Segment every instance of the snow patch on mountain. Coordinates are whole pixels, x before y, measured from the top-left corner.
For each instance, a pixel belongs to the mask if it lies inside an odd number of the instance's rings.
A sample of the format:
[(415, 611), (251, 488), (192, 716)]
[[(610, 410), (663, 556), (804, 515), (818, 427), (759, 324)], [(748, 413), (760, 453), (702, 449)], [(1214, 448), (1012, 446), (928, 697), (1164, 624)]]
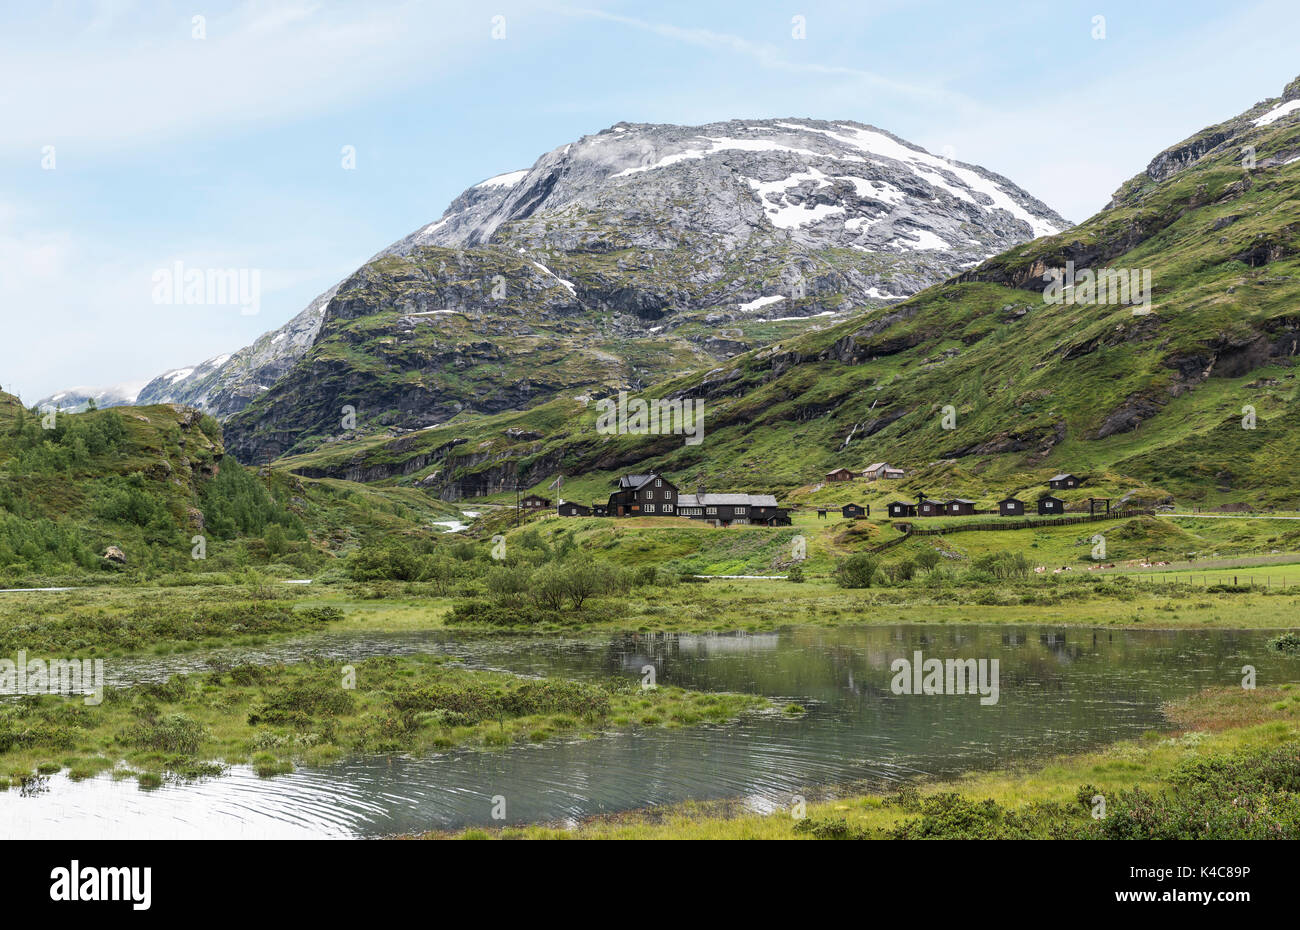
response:
[(1255, 126), (1259, 127), (1268, 125), (1300, 109), (1300, 99), (1285, 101), (1252, 121)]

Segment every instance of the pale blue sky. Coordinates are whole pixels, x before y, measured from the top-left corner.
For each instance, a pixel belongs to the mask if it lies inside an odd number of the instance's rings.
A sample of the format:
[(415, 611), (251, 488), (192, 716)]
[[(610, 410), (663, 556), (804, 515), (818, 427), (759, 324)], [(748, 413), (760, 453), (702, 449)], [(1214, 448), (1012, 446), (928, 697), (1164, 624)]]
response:
[[(858, 120), (1002, 173), (1075, 222), (1103, 207), (1111, 192), (1165, 146), (1272, 95), (1299, 72), (1300, 4), (1287, 0), (1256, 2), (900, 2), (586, 2), (582, 4), (401, 2), (177, 3), (116, 1), (0, 10), (0, 302), (0, 384), (30, 401), (63, 387), (140, 380), (238, 348), (283, 322), (380, 248), (438, 217), (455, 194), (481, 179), (528, 165), (547, 150), (620, 121), (696, 123), (739, 117), (806, 117)], [(188, 266), (261, 269), (261, 312), (247, 317), (234, 307), (154, 305), (151, 274), (179, 259)], [(339, 165), (344, 145), (357, 148), (356, 171)], [(206, 39), (192, 38), (194, 14), (205, 16)], [(493, 39), (493, 15), (505, 16), (505, 38)], [(805, 17), (806, 39), (792, 37), (794, 16)], [(55, 169), (42, 169), (44, 147), (54, 145)], [(1106, 16), (1104, 40), (1092, 38), (1096, 15)]]

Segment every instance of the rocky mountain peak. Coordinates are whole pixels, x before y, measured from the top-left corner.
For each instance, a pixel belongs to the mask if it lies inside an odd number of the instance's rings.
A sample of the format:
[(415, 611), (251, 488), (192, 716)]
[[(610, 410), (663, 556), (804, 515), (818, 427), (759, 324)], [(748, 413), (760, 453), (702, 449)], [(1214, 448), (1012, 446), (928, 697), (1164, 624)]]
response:
[[(605, 344), (598, 366), (605, 378), (634, 384), (698, 362), (726, 358), (803, 326), (827, 325), (836, 314), (886, 306), (1021, 242), (1068, 227), (1068, 222), (1007, 179), (975, 165), (935, 155), (876, 127), (856, 122), (789, 118), (727, 121), (695, 126), (622, 122), (545, 153), (531, 166), (484, 179), (462, 192), (439, 218), (375, 254), (358, 274), (328, 290), (289, 323), (238, 352), (159, 376), (140, 393), (141, 402), (182, 402), (226, 418), (265, 397), (322, 339), (335, 337), (353, 321), (387, 308), (398, 312), (396, 340), (410, 327), (451, 326), (453, 313), (469, 321), (480, 351), (526, 315), (536, 324), (564, 317), (570, 334), (597, 333), (583, 314), (600, 317), (599, 335), (608, 340), (677, 339), (655, 364), (618, 362)], [(527, 306), (491, 299), (480, 283), (489, 269), (546, 298)], [(420, 411), (417, 391), (398, 425), (427, 422), (457, 408)], [(511, 403), (536, 391), (506, 385), (499, 393)], [(389, 280), (391, 260), (406, 260), (399, 277)], [(772, 332), (769, 321), (787, 321)]]
[(543, 155), (531, 168), (496, 176), (470, 188), (452, 203), (443, 217), (394, 246), (398, 252), (425, 245), (464, 247), (517, 237), (530, 218), (547, 216), (554, 244), (563, 244), (566, 216), (577, 222), (592, 209), (635, 214), (649, 210), (668, 223), (646, 225), (641, 230), (644, 247), (663, 246), (668, 235), (692, 231), (721, 236), (731, 246), (759, 232), (778, 231), (803, 245), (889, 252), (935, 251), (980, 258), (1020, 241), (1066, 229), (1068, 222), (1006, 179), (979, 167), (937, 156), (873, 126), (857, 122), (793, 119), (735, 120), (692, 127), (624, 122)]

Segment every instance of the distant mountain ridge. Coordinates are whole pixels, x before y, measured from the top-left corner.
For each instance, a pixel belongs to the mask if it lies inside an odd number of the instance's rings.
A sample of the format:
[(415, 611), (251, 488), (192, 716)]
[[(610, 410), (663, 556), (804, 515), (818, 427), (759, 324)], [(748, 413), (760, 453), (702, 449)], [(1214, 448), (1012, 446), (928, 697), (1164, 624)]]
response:
[(90, 387), (82, 386), (67, 389), (39, 399), (34, 405), (43, 410), (55, 408), (72, 413), (81, 412), (87, 409), (92, 400), (97, 408), (135, 404), (146, 382), (126, 382), (121, 384), (104, 387)]

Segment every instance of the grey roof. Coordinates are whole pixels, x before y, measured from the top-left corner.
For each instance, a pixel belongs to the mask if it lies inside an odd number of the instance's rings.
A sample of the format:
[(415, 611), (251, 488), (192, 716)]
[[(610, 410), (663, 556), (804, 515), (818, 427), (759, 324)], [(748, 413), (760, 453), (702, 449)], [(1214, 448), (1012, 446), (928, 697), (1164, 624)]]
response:
[(774, 507), (778, 506), (774, 495), (754, 495), (738, 493), (707, 493), (698, 495), (690, 494), (678, 494), (678, 507), (703, 506), (737, 506)]
[(1071, 478), (1077, 478), (1077, 476), (1070, 473), (1063, 473), (1056, 475), (1049, 480), (1056, 481)]
[(619, 478), (619, 488), (631, 488), (635, 489), (640, 487), (654, 476), (652, 473), (648, 475), (624, 475)]
[(959, 503), (974, 504), (975, 502), (970, 500), (959, 498), (954, 498), (946, 503)]

